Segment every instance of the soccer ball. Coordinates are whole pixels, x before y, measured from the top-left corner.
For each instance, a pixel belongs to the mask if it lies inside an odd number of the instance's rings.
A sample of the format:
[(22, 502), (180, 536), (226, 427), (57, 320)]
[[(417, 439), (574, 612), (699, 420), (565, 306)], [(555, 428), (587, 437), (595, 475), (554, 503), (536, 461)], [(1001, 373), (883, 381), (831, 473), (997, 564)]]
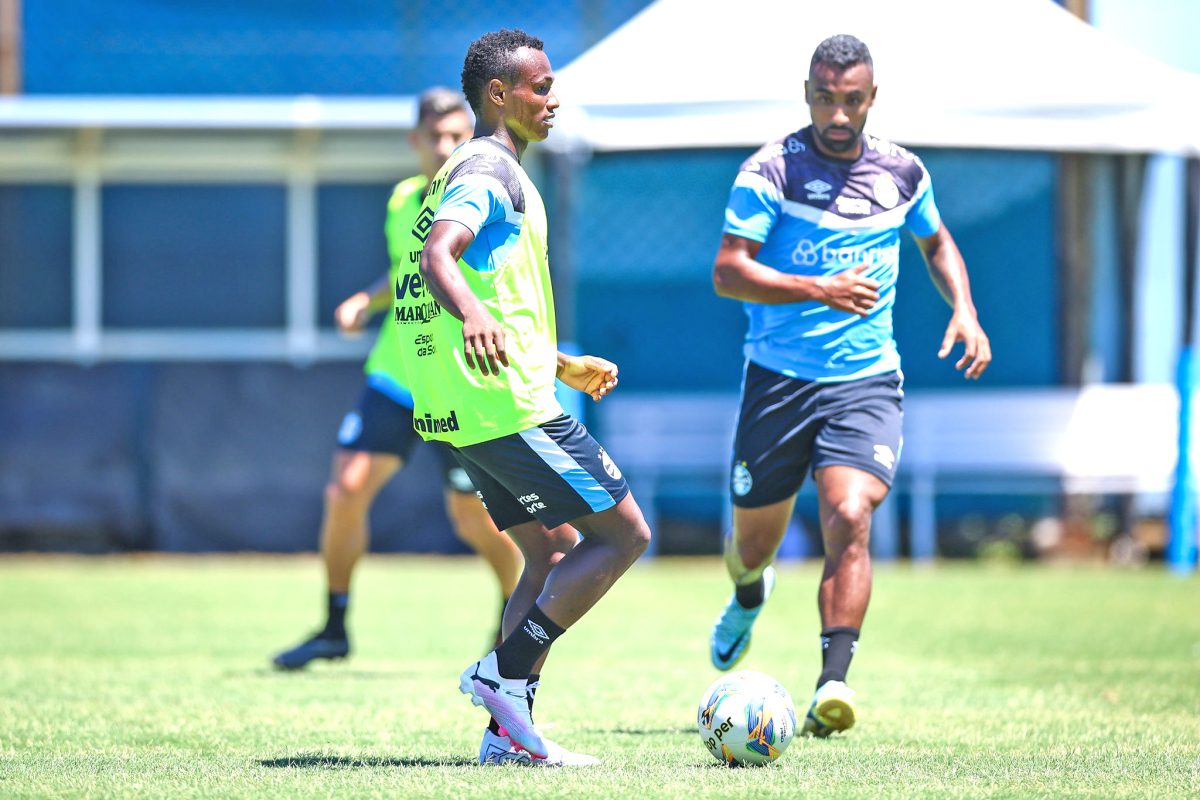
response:
[(697, 729), (707, 750), (718, 760), (729, 766), (763, 765), (773, 762), (786, 750), (796, 732), (797, 722), (794, 704), (787, 690), (773, 678), (760, 672), (744, 670), (720, 677), (707, 688), (700, 701), (697, 714)]

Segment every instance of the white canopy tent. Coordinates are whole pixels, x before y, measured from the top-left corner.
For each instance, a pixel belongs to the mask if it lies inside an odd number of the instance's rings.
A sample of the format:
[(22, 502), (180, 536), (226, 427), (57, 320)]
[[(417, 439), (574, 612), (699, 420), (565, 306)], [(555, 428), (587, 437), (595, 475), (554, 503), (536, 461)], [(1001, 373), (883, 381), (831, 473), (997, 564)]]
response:
[(560, 148), (583, 146), (597, 151), (757, 145), (803, 126), (808, 118), (802, 91), (812, 50), (824, 37), (850, 32), (871, 47), (879, 93), (867, 127), (905, 145), (1094, 152), (1200, 153), (1200, 76), (1170, 67), (1089, 26), (1049, 0), (863, 0), (836, 3), (825, 0), (658, 0), (558, 73), (555, 89), (562, 103), (558, 135), (548, 142)]

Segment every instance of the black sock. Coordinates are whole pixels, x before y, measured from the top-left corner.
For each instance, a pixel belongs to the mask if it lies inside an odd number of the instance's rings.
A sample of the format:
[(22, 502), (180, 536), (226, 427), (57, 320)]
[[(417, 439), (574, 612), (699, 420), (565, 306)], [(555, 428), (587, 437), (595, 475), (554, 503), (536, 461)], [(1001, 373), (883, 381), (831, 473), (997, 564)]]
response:
[(540, 677), (540, 673), (531, 673), (527, 679), (527, 683), (526, 698), (530, 713), (532, 714), (536, 693), (539, 687)]
[(860, 630), (849, 627), (834, 627), (822, 631), (821, 635), (823, 670), (817, 682), (817, 689), (829, 680), (845, 681), (851, 660), (856, 650)]
[(552, 644), (565, 630), (547, 617), (535, 603), (517, 628), (496, 650), (497, 666), (501, 676), (509, 679), (526, 678), (530, 673), (533, 666)]
[(338, 639), (346, 638), (345, 625), (345, 617), (348, 609), (349, 599), (349, 592), (328, 592), (327, 621), (324, 629), (320, 635), (321, 638)]
[(762, 605), (765, 599), (765, 580), (760, 576), (757, 580), (749, 584), (739, 585), (735, 586), (735, 598), (738, 604), (747, 609), (752, 609)]

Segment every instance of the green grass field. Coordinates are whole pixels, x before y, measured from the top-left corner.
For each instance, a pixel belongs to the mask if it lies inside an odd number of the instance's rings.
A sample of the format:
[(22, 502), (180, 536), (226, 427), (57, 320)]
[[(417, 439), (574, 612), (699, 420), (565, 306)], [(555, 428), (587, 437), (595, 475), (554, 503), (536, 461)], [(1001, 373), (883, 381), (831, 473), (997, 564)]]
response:
[[(495, 589), (480, 562), (469, 559), (369, 557), (358, 575), (351, 621), (355, 648), (352, 660), (286, 675), (268, 669), (268, 657), (313, 629), (322, 610), (321, 579), (315, 558), (0, 558), (0, 797), (410, 797), (927, 798), (1200, 797), (1200, 582), (1157, 571), (1117, 572), (1088, 568), (884, 567), (877, 570), (873, 607), (849, 681), (859, 690), (861, 722), (849, 735), (825, 741), (799, 740), (770, 768), (729, 770), (707, 755), (694, 729), (695, 703), (716, 674), (707, 661), (706, 636), (727, 590), (718, 560), (666, 560), (638, 565), (594, 611), (559, 641), (544, 674), (536, 715), (554, 740), (602, 756), (605, 766), (583, 771), (483, 768), (474, 764), (486, 716), (457, 691), (457, 673), (484, 649), (495, 612)], [(775, 675), (804, 707), (818, 670), (814, 564), (786, 565), (744, 666)]]

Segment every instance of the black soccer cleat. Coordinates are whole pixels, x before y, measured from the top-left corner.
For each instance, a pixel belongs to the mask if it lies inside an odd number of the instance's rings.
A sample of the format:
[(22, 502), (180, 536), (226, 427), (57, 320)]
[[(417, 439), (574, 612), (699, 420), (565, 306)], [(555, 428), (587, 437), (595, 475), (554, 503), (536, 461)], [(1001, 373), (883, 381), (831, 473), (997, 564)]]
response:
[(334, 638), (326, 637), (322, 634), (318, 634), (294, 648), (278, 653), (271, 661), (276, 668), (283, 670), (293, 670), (304, 669), (312, 660), (323, 659), (335, 660), (347, 657), (350, 651), (348, 637)]

